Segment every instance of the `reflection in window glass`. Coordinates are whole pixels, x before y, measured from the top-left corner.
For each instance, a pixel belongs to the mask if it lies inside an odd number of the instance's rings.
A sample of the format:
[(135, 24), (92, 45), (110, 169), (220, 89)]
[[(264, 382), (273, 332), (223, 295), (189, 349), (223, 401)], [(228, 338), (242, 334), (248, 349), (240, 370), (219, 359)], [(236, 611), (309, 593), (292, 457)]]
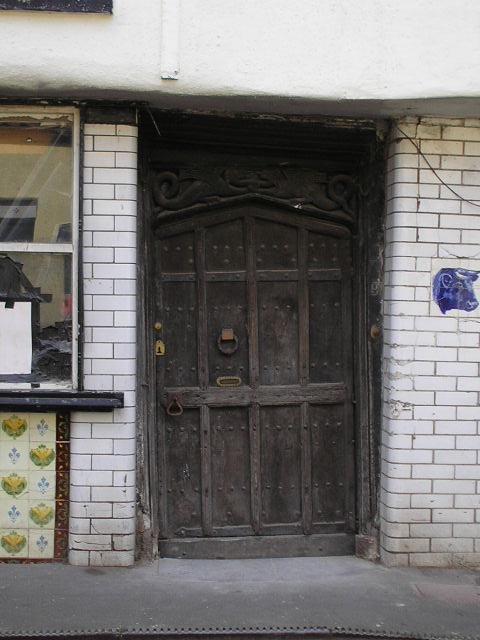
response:
[(37, 199), (17, 199), (15, 200), (2, 198), (0, 201), (0, 241), (7, 242), (29, 242), (33, 241), (34, 229), (37, 213)]
[[(24, 376), (18, 379), (36, 382), (44, 382), (69, 383), (71, 376), (72, 341), (71, 255), (57, 255), (50, 253), (12, 253), (0, 255), (0, 289), (4, 302), (0, 304), (0, 314), (15, 333), (17, 344), (16, 352), (21, 355), (22, 362), (28, 361), (28, 355), (22, 347), (22, 339), (18, 334), (18, 317), (23, 322), (25, 318), (30, 318), (29, 335), (24, 331), (24, 344), (31, 344), (29, 370), (18, 371), (18, 363), (13, 362), (15, 373)], [(0, 367), (0, 375), (9, 375), (4, 363)], [(8, 288), (7, 279), (11, 285), (13, 279), (15, 287)], [(11, 339), (3, 349), (11, 347)], [(5, 340), (5, 334), (0, 340), (0, 346)]]
[(48, 243), (71, 242), (72, 182), (73, 178), (72, 137), (71, 123), (65, 121), (41, 124), (25, 122), (18, 123), (14, 121), (0, 122), (0, 242), (31, 242)]
[(28, 383), (34, 386), (72, 386), (72, 223), (74, 166), (72, 139), (73, 135), (72, 117), (53, 114), (42, 118), (16, 116), (0, 118), (0, 385), (7, 383)]

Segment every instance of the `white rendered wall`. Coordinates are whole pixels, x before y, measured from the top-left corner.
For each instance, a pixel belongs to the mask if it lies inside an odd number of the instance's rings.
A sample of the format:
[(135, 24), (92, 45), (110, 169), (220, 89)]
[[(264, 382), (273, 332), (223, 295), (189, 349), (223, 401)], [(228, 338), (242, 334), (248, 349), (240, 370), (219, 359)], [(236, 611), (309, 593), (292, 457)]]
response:
[[(0, 11), (0, 89), (3, 96), (32, 97), (66, 96), (70, 98), (101, 97), (150, 100), (153, 105), (174, 105), (181, 96), (248, 97), (253, 110), (259, 104), (298, 113), (303, 108), (297, 100), (330, 101), (340, 109), (343, 101), (394, 100), (447, 97), (474, 98), (480, 96), (480, 74), (471, 72), (480, 65), (480, 6), (477, 0), (452, 1), (382, 0), (305, 0), (301, 2), (270, 0), (209, 0), (114, 0), (114, 15), (62, 14), (44, 12)], [(162, 79), (161, 67), (178, 66), (178, 80)], [(314, 111), (322, 114), (322, 106), (317, 104)], [(225, 108), (219, 98), (217, 108)], [(278, 101), (262, 100), (274, 96)]]
[(137, 163), (137, 127), (123, 125), (86, 124), (84, 141), (83, 230), (83, 360), (84, 388), (88, 390), (124, 392), (125, 408), (103, 413), (72, 412), (71, 421), (70, 563), (80, 565), (131, 565), (134, 560), (135, 538), (135, 401), (136, 325), (135, 320), (136, 296), (136, 223)]
[[(398, 123), (403, 132), (412, 137), (440, 178), (457, 192), (460, 198), (442, 184), (411, 142), (397, 129), (393, 129), (388, 158), (384, 309), (385, 315), (383, 448), (382, 452), (381, 535), (382, 558), (387, 565), (443, 566), (480, 565), (480, 405), (479, 349), (480, 307), (472, 312), (453, 310), (442, 313), (432, 298), (432, 280), (441, 268), (462, 268), (480, 271), (480, 207), (461, 198), (480, 204), (480, 120), (443, 120), (424, 118), (420, 121), (406, 120)], [(480, 286), (476, 281), (472, 287), (480, 300)]]

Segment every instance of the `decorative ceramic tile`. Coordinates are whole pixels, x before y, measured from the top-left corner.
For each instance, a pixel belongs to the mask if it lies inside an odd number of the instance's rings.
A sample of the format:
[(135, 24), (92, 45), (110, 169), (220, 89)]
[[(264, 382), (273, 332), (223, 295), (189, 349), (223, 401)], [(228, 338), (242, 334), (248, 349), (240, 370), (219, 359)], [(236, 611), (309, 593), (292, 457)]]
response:
[(0, 529), (19, 528), (28, 528), (28, 500), (15, 499), (8, 496), (5, 498), (0, 498)]
[(0, 490), (3, 491), (2, 496), (6, 495), (12, 498), (18, 498), (26, 494), (28, 487), (28, 472), (22, 473), (12, 472), (8, 469), (3, 472), (0, 472)]
[(69, 494), (69, 485), (70, 487), (69, 478), (69, 473), (65, 472), (58, 472), (56, 475), (56, 495), (57, 499), (62, 500), (68, 500)]
[(68, 541), (69, 445), (69, 416), (64, 414), (0, 412), (0, 562), (36, 562), (66, 559)]
[(30, 464), (30, 468), (32, 471), (38, 469), (55, 470), (55, 466), (56, 450), (55, 443), (43, 444), (31, 443), (31, 447), (29, 452)]
[(57, 472), (69, 470), (70, 450), (70, 442), (56, 442), (56, 470)]
[(6, 529), (0, 530), (0, 557), (7, 558), (28, 558), (28, 529), (13, 528), (11, 529)]
[(55, 414), (44, 414), (38, 413), (38, 414), (29, 414), (29, 421), (30, 443), (34, 443), (37, 442), (46, 444), (49, 443), (54, 443), (56, 440), (56, 433)]
[(55, 530), (68, 531), (69, 515), (69, 504), (67, 500), (56, 500), (55, 521)]
[(56, 436), (57, 442), (64, 441), (70, 441), (70, 429), (69, 414), (62, 414), (60, 413), (56, 415), (57, 421)]
[(29, 529), (41, 528), (42, 529), (54, 529), (55, 521), (55, 501), (51, 501), (39, 502), (30, 500), (28, 512), (29, 518)]
[(66, 530), (64, 531), (56, 529), (54, 531), (54, 558), (57, 560), (63, 560), (67, 557), (68, 551), (68, 531)]
[(29, 466), (29, 446), (28, 442), (18, 441), (0, 441), (0, 470), (5, 470), (10, 469), (13, 471), (24, 470), (28, 470)]
[(56, 483), (56, 473), (52, 470), (47, 471), (43, 470), (41, 471), (30, 471), (29, 476), (30, 480), (29, 495), (30, 499), (35, 500), (50, 500), (55, 499)]
[(54, 530), (49, 530), (45, 531), (39, 530), (29, 530), (28, 543), (28, 555), (29, 559), (39, 559), (54, 558)]
[(20, 441), (29, 442), (29, 427), (28, 422), (29, 414), (21, 414), (0, 412), (0, 440), (13, 442)]

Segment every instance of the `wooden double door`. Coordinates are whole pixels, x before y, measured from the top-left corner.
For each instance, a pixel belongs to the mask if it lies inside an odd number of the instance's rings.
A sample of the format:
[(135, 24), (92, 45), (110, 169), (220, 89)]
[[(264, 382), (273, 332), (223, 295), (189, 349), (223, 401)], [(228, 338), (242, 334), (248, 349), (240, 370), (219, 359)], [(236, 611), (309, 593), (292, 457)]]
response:
[(155, 243), (155, 326), (156, 348), (160, 545), (163, 556), (222, 557), (335, 554), (352, 552), (355, 517), (352, 309), (352, 236), (345, 226), (285, 206), (252, 199), (163, 223), (158, 227)]

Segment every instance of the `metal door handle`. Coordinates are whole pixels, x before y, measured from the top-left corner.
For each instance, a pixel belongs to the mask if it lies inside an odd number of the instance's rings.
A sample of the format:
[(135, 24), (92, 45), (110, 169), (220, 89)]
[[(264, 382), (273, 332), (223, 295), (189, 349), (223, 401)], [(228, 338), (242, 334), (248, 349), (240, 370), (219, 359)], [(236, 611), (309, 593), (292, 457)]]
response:
[(241, 385), (242, 381), (240, 377), (236, 376), (221, 376), (216, 379), (217, 386), (222, 387), (236, 387)]
[(167, 405), (166, 410), (167, 415), (174, 417), (182, 416), (184, 410), (182, 405), (179, 400), (178, 396), (174, 396)]

